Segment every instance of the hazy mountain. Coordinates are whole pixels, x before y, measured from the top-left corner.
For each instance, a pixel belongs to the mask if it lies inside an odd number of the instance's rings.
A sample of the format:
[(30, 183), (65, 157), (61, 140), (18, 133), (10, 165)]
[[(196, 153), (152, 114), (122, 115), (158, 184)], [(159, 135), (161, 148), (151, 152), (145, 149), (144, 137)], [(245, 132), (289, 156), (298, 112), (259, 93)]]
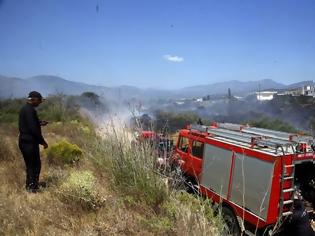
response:
[(28, 91), (30, 88), (28, 84), (22, 79), (11, 77), (1, 76), (0, 74), (0, 98), (22, 97), (25, 96), (25, 91)]
[(312, 81), (302, 81), (297, 83), (296, 83), (288, 85), (287, 87), (286, 85), (286, 89), (291, 89), (299, 87), (302, 87), (308, 85), (314, 85), (314, 82)]
[(33, 77), (25, 79), (15, 78), (8, 77), (0, 75), (0, 98), (5, 98), (26, 97), (29, 92), (33, 90), (40, 91), (44, 97), (49, 95), (56, 94), (79, 95), (87, 91), (94, 92), (102, 96), (108, 97), (114, 99), (148, 98), (156, 97), (165, 96), (169, 94), (169, 92), (157, 90), (149, 89), (144, 90), (133, 86), (128, 86), (110, 87), (91, 85), (67, 80), (57, 76), (43, 75)]
[(125, 99), (140, 98), (142, 99), (178, 97), (198, 97), (207, 95), (222, 94), (227, 94), (229, 87), (233, 95), (249, 93), (260, 90), (274, 89), (277, 90), (299, 87), (308, 84), (313, 84), (313, 81), (305, 81), (290, 85), (281, 84), (269, 79), (254, 81), (243, 82), (235, 80), (204, 85), (200, 85), (174, 90), (142, 89), (132, 86), (107, 87), (91, 85), (67, 80), (56, 76), (42, 75), (24, 79), (2, 76), (0, 74), (0, 98), (21, 97), (26, 97), (29, 91), (36, 90), (40, 91), (45, 96), (56, 94), (78, 95), (88, 91), (94, 92), (102, 96), (109, 97), (113, 99)]
[(229, 87), (231, 90), (232, 94), (236, 94), (234, 95), (253, 92), (260, 90), (275, 89), (282, 89), (286, 87), (286, 85), (279, 83), (269, 79), (263, 79), (265, 80), (255, 81), (249, 81), (245, 82), (234, 80), (222, 82), (211, 84), (205, 85), (201, 85), (189, 87), (184, 88), (176, 92), (186, 94), (192, 96), (199, 96), (209, 94), (209, 95), (218, 94), (227, 94)]
[(26, 82), (32, 85), (32, 90), (36, 90), (40, 91), (46, 96), (50, 94), (56, 94), (61, 93), (66, 94), (77, 95), (87, 91), (91, 91), (99, 93), (105, 92), (109, 90), (109, 88), (97, 86), (89, 85), (87, 84), (70, 81), (64, 79), (56, 76), (49, 76), (43, 75), (41, 76), (37, 76), (26, 79)]

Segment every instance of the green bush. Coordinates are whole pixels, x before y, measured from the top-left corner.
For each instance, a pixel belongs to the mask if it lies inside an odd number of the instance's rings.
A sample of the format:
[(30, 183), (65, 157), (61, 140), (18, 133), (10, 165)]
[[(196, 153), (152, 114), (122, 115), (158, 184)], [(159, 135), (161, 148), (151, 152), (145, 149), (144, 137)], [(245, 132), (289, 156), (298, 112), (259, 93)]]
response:
[(82, 93), (80, 97), (83, 99), (85, 98), (86, 99), (90, 100), (90, 102), (91, 102), (95, 105), (99, 105), (101, 104), (100, 99), (100, 97), (96, 94), (93, 92), (86, 92)]
[(80, 120), (80, 116), (78, 111), (79, 107), (77, 103), (77, 97), (61, 95), (57, 96), (54, 96), (48, 97), (46, 101), (39, 106), (38, 111), (40, 118), (47, 121), (52, 122), (68, 121), (73, 120)]
[(102, 199), (97, 191), (96, 184), (96, 179), (90, 171), (73, 171), (68, 177), (63, 184), (59, 187), (61, 199), (67, 203), (77, 205), (79, 204), (83, 209), (90, 210), (96, 210), (104, 204), (104, 199)]
[[(46, 101), (41, 104), (38, 108), (38, 114), (40, 119), (49, 121), (50, 122), (67, 121), (79, 119), (78, 120), (82, 119), (80, 116), (78, 111), (79, 107), (78, 102), (79, 104), (79, 98), (74, 96), (57, 95), (55, 96), (48, 97)], [(0, 100), (0, 123), (12, 123), (18, 121), (18, 115), (20, 110), (25, 103), (26, 105), (26, 99), (7, 99), (3, 100)]]
[(72, 144), (67, 141), (63, 139), (63, 140), (60, 141), (54, 144), (50, 147), (47, 150), (47, 157), (49, 161), (49, 163), (54, 164), (60, 165), (69, 164), (73, 164), (77, 162), (82, 158), (83, 154), (82, 150), (76, 145)]
[(10, 123), (17, 122), (18, 120), (18, 114), (20, 109), (26, 102), (26, 100), (24, 99), (7, 99), (5, 100), (0, 100), (0, 123)]

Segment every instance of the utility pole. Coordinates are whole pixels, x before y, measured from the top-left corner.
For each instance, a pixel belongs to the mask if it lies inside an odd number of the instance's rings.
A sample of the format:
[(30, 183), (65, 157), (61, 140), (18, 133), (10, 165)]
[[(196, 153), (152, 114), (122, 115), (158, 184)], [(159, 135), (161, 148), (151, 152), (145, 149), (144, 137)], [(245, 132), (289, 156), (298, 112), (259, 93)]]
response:
[(261, 93), (260, 82), (258, 85), (258, 96), (259, 100), (258, 98), (259, 102), (261, 102)]

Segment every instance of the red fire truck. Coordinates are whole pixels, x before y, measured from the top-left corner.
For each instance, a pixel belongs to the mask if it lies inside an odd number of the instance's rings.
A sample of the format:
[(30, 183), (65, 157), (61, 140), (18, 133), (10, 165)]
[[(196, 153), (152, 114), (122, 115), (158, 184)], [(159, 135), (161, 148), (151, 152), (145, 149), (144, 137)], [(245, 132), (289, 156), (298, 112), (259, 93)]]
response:
[(161, 133), (156, 133), (155, 131), (143, 130), (141, 131), (137, 131), (135, 135), (136, 139), (135, 143), (136, 142), (141, 143), (150, 143), (153, 148), (156, 152), (156, 154), (159, 158), (163, 159), (158, 161), (162, 162), (166, 162), (171, 153), (173, 145), (173, 140), (165, 135)]
[(231, 235), (239, 235), (243, 232), (249, 235), (271, 235), (278, 230), (287, 217), (291, 215), (294, 197), (299, 192), (310, 214), (314, 211), (315, 202), (314, 198), (315, 192), (314, 184), (315, 176), (315, 160), (313, 140), (312, 136), (306, 136), (235, 124), (225, 123), (215, 123), (211, 126), (191, 125), (184, 129), (180, 130), (174, 157), (185, 176), (198, 186), (199, 193), (210, 198), (221, 207), (224, 219)]

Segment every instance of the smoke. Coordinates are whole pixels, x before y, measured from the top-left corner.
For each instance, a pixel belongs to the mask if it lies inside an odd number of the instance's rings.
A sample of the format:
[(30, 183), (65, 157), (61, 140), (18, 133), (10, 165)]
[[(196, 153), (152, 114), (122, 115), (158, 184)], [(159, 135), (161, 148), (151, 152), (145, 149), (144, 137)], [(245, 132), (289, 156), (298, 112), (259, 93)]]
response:
[(151, 104), (148, 113), (153, 113), (157, 110), (162, 110), (168, 112), (180, 113), (185, 112), (193, 112), (203, 119), (206, 120), (222, 122), (241, 123), (245, 123), (251, 121), (257, 121), (267, 117), (270, 120), (279, 120), (287, 123), (299, 130), (307, 132), (311, 134), (315, 127), (311, 127), (313, 114), (315, 113), (315, 106), (313, 105), (313, 98), (307, 98), (303, 99), (299, 98), (279, 96), (273, 100), (264, 102), (257, 101), (255, 96), (249, 96), (243, 100), (231, 99), (224, 97), (213, 98), (209, 100), (200, 102), (192, 99), (181, 100), (179, 101), (171, 100), (158, 103), (158, 102)]
[(121, 100), (116, 97), (99, 97), (98, 100), (99, 103), (96, 107), (94, 101), (84, 101), (81, 105), (80, 111), (83, 116), (88, 117), (89, 120), (92, 121), (96, 128), (97, 133), (101, 136), (104, 137), (108, 136), (113, 137), (113, 135), (117, 136), (122, 139), (129, 143), (134, 139), (134, 134), (130, 128), (130, 121), (132, 117), (136, 116), (141, 113), (138, 105), (132, 104), (125, 100)]

